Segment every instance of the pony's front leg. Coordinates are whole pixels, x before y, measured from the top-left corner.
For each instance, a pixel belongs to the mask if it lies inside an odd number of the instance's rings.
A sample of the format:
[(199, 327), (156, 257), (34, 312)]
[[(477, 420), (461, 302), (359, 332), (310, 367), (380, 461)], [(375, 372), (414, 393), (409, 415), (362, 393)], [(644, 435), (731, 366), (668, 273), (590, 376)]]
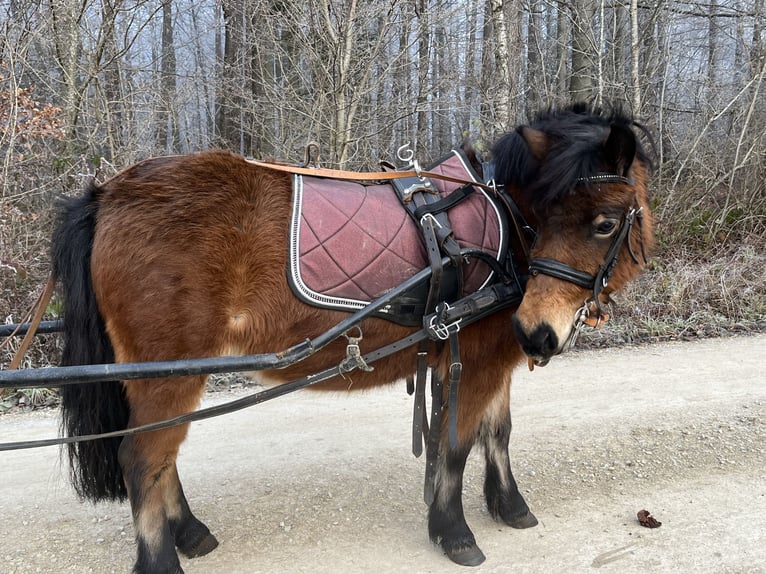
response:
[[(433, 488), (434, 496), (429, 508), (428, 526), (430, 539), (434, 543), (440, 545), (448, 557), (457, 564), (468, 566), (480, 565), (486, 558), (478, 547), (474, 536), (465, 519), (462, 501), (463, 476), (467, 459), (478, 434), (478, 425), (466, 418), (459, 418), (465, 410), (463, 387), (458, 402), (458, 445), (450, 445), (449, 436), (449, 411), (446, 404), (440, 410), (437, 404), (431, 406), (442, 412), (441, 428), (436, 428), (436, 422), (431, 429), (431, 433), (439, 433), (437, 441), (431, 442), (437, 437), (432, 434), (428, 449), (438, 445), (438, 451)], [(436, 372), (432, 372), (432, 377), (436, 383), (436, 388), (441, 388), (439, 376)], [(449, 389), (444, 390), (445, 401)]]
[(519, 489), (512, 473), (509, 454), (509, 444), (512, 425), (509, 404), (509, 387), (504, 384), (504, 388), (499, 390), (499, 395), (492, 408), (486, 412), (481, 424), (480, 439), (485, 451), (486, 469), (484, 492), (489, 512), (495, 519), (499, 519), (514, 528), (527, 528), (535, 526), (538, 522), (529, 509)]
[(480, 565), (485, 559), (483, 552), (478, 548), (475, 538), (465, 519), (462, 502), (463, 475), (468, 455), (473, 445), (473, 440), (464, 441), (455, 448), (450, 448), (447, 439), (447, 422), (443, 421), (441, 432), (442, 437), (435, 480), (434, 499), (429, 508), (428, 526), (430, 539), (436, 544), (440, 545), (448, 557), (457, 564), (468, 566)]

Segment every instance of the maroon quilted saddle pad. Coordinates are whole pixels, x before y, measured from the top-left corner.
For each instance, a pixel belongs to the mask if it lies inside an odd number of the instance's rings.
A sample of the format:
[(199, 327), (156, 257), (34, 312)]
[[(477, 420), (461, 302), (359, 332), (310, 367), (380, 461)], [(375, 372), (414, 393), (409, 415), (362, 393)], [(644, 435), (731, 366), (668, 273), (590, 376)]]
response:
[[(290, 230), (289, 281), (296, 296), (308, 303), (319, 307), (356, 311), (428, 266), (422, 235), (416, 224), (401, 203), (390, 184), (367, 185), (357, 182), (297, 175), (293, 177), (293, 208)], [(479, 248), (499, 259), (505, 248), (506, 234), (497, 208), (480, 187), (470, 197), (451, 209), (448, 214), (455, 237), (461, 248)], [(459, 151), (454, 151), (445, 160), (429, 170), (470, 181), (478, 181), (478, 177)], [(491, 280), (491, 269), (483, 262), (473, 257), (463, 267), (465, 293), (473, 293)], [(461, 185), (432, 179), (442, 197)]]

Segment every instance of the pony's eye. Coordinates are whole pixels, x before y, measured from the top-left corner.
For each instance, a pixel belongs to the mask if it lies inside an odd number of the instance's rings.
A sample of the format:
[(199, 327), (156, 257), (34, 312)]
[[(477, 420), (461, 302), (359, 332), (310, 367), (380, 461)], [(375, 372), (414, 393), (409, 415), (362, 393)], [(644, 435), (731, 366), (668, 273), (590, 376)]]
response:
[(617, 224), (617, 219), (612, 219), (605, 218), (598, 221), (594, 222), (594, 231), (596, 235), (605, 236), (609, 236), (616, 230)]

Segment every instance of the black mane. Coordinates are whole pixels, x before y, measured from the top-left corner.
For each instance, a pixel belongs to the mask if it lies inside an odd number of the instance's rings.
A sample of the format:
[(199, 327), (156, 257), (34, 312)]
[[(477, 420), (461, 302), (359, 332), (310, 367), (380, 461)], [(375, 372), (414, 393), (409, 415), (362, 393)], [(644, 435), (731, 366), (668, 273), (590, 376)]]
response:
[[(635, 134), (634, 127), (649, 138), (646, 129), (621, 110), (616, 108), (608, 111), (600, 109), (592, 110), (584, 104), (578, 104), (562, 109), (551, 109), (538, 113), (532, 122), (501, 137), (495, 144), (492, 151), (495, 167), (495, 179), (497, 183), (520, 188), (531, 205), (544, 209), (574, 190), (579, 179), (591, 177), (610, 168), (604, 164), (603, 146), (613, 127), (621, 128), (634, 135), (636, 142), (636, 158), (651, 169), (651, 162)], [(527, 128), (544, 133), (548, 148), (542, 162), (536, 158), (523, 134)]]

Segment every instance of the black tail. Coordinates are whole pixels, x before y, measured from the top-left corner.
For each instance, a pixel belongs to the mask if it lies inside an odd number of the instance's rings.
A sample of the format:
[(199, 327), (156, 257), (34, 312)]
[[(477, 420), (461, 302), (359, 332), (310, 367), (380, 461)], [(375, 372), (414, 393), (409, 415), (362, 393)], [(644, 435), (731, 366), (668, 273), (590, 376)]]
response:
[[(109, 363), (114, 361), (114, 352), (98, 308), (91, 280), (91, 254), (97, 216), (99, 189), (93, 184), (82, 197), (62, 200), (52, 240), (52, 266), (54, 275), (60, 284), (64, 308), (64, 334), (65, 342), (62, 360), (63, 366)], [(107, 432), (126, 428), (129, 412), (122, 385), (119, 381), (70, 385), (62, 387), (62, 431), (67, 437)], [(69, 444), (67, 448), (73, 486), (80, 497), (94, 501), (109, 499), (125, 500), (127, 493), (117, 455), (121, 437)]]

